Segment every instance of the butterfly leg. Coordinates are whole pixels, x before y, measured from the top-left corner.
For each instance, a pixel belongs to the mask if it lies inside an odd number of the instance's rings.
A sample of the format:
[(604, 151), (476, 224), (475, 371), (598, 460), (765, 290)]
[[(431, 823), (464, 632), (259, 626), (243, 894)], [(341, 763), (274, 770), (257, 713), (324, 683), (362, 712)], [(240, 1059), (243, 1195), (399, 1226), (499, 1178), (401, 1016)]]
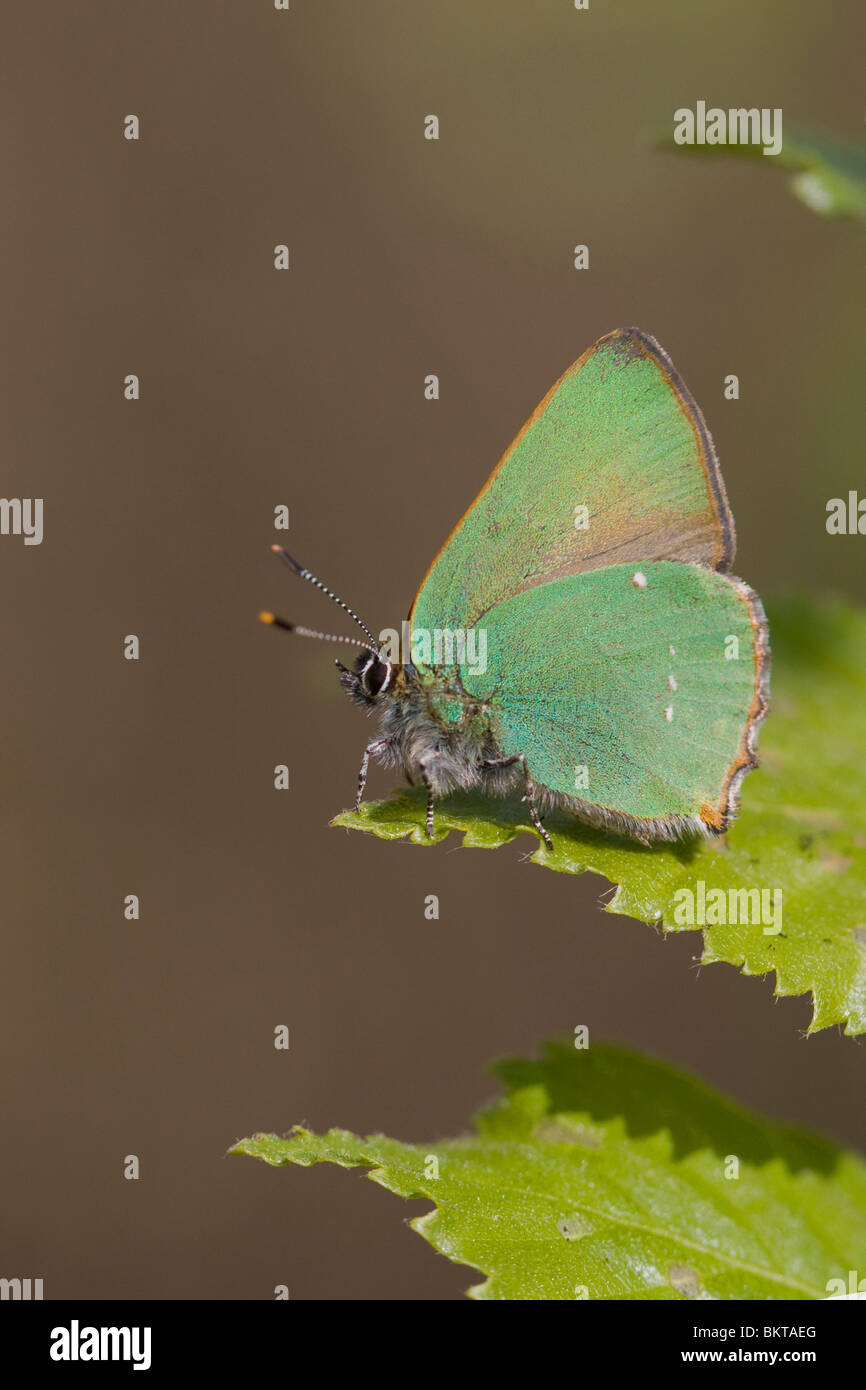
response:
[(526, 802), (533, 825), (549, 850), (554, 850), (553, 842), (549, 834), (543, 825), (535, 803), (535, 788), (528, 771), (525, 755), (514, 755), (512, 756), (485, 760), (481, 765), (488, 768), (505, 768), (521, 764), (523, 769), (524, 777), (524, 795), (522, 799)]
[(430, 784), (425, 775), (424, 783), (427, 793), (426, 822), (426, 832), (429, 839), (434, 839), (434, 795)]
[(387, 740), (376, 740), (365, 749), (359, 773), (357, 792), (354, 810), (359, 813), (367, 778), (370, 756), (377, 755), (387, 747)]

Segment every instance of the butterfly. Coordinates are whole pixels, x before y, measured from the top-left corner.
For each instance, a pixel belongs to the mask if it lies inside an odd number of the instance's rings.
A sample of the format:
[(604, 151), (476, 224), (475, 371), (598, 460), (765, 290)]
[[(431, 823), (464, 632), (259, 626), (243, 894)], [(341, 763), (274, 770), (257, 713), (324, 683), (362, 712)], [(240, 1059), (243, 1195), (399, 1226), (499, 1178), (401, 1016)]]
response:
[(351, 668), (337, 661), (342, 686), (357, 705), (379, 717), (378, 733), (362, 754), (355, 807), (360, 810), (371, 757), (427, 790), (426, 832), (433, 838), (436, 800), (458, 789), (498, 798), (520, 790), (533, 826), (549, 849), (554, 845), (541, 817), (548, 807), (643, 844), (725, 832), (736, 814), (743, 777), (757, 765), (756, 736), (768, 709), (770, 652), (766, 618), (757, 594), (730, 573), (735, 551), (734, 523), (712, 441), (700, 410), (659, 343), (631, 327), (603, 336), (566, 371), (536, 409), (429, 567), (403, 628), (374, 635), (353, 610), (279, 546), (272, 547), (297, 575), (321, 589), (361, 626), (367, 641), (316, 632), (263, 612), (259, 617), (288, 631), (363, 648)]

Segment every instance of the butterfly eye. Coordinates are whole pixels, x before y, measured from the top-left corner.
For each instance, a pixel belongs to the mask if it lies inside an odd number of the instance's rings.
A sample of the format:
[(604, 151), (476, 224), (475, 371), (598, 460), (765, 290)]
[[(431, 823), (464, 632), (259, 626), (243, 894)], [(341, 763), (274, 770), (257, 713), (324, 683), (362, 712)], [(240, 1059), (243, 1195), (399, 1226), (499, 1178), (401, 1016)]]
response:
[(365, 693), (374, 697), (381, 693), (389, 684), (391, 675), (391, 667), (389, 663), (382, 661), (372, 656), (361, 672), (361, 680)]

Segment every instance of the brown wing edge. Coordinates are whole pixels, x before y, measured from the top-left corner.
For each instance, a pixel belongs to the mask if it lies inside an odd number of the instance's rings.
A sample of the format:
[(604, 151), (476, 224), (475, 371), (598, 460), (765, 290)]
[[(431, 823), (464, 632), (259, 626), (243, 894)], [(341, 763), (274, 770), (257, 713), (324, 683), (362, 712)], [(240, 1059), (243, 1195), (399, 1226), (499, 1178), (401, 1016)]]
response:
[(755, 686), (746, 725), (737, 753), (726, 774), (717, 803), (702, 803), (696, 815), (674, 815), (662, 817), (637, 817), (615, 809), (558, 793), (537, 783), (535, 785), (541, 807), (565, 811), (583, 822), (606, 832), (624, 835), (646, 845), (659, 841), (669, 842), (700, 836), (720, 835), (729, 829), (738, 812), (741, 786), (747, 773), (758, 766), (757, 743), (758, 731), (769, 709), (770, 654), (768, 625), (761, 600), (749, 586), (734, 576), (726, 575), (728, 581), (748, 608), (754, 643), (756, 666)]
[(727, 573), (733, 563), (736, 547), (735, 526), (713, 441), (700, 408), (667, 354), (655, 338), (636, 327), (614, 330), (608, 337), (634, 336), (667, 376), (678, 398), (682, 410), (695, 432), (702, 467), (707, 481), (710, 497), (714, 505), (720, 532), (720, 548), (714, 567), (718, 572)]
[(719, 551), (714, 567), (718, 572), (727, 573), (734, 559), (736, 544), (734, 523), (713, 442), (701, 411), (668, 355), (655, 338), (636, 327), (616, 329), (598, 339), (561, 374), (542, 399), (502, 455), (483, 486), (453, 527), (428, 567), (418, 587), (408, 615), (411, 621), (418, 599), (431, 573), (453, 538), (507, 461), (522, 438), (543, 412), (564, 381), (583, 366), (587, 360), (603, 343), (616, 339), (635, 338), (645, 353), (652, 357), (670, 381), (682, 409), (695, 433), (701, 465), (706, 478), (711, 499), (714, 504), (721, 537)]
[(742, 783), (747, 773), (759, 765), (757, 750), (758, 731), (769, 709), (770, 663), (769, 631), (764, 608), (757, 594), (743, 581), (733, 576), (726, 577), (748, 608), (755, 648), (756, 678), (752, 701), (738, 752), (725, 777), (719, 799), (715, 806), (706, 803), (700, 807), (700, 817), (711, 833), (720, 834), (727, 830), (737, 815)]

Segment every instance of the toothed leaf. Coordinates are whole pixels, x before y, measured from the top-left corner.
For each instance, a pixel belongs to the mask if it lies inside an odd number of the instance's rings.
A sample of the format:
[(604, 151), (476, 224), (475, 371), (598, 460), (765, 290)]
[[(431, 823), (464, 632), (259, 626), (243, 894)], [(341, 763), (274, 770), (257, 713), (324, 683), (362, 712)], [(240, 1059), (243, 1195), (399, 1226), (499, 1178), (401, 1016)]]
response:
[(508, 1094), (477, 1117), (474, 1136), (409, 1145), (379, 1135), (366, 1139), (336, 1128), (321, 1136), (299, 1128), (284, 1138), (264, 1133), (241, 1141), (230, 1150), (278, 1165), (326, 1162), (367, 1169), (373, 1181), (404, 1198), (428, 1198), (434, 1209), (412, 1221), (413, 1228), (443, 1254), (488, 1276), (468, 1292), (478, 1299), (819, 1299), (851, 1289), (851, 1271), (866, 1270), (866, 1165), (830, 1143), (750, 1115), (685, 1074), (617, 1048), (601, 1046), (578, 1052), (571, 1043), (553, 1043), (540, 1061), (507, 1060), (495, 1068)]

